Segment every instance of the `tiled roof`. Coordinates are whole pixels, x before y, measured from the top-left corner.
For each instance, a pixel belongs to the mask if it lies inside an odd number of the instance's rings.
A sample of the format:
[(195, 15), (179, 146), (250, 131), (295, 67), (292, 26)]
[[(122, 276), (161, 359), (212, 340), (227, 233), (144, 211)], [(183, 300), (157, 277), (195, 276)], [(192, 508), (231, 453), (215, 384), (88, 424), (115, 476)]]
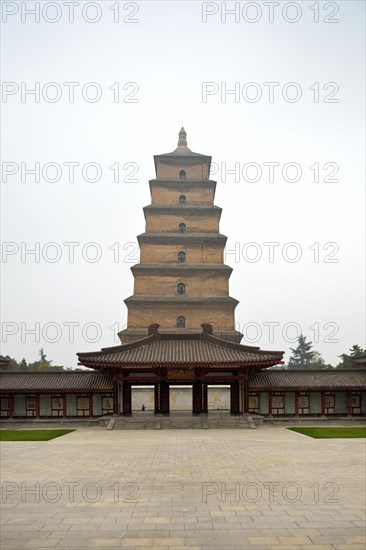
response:
[(327, 370), (322, 371), (288, 370), (278, 370), (268, 371), (255, 372), (250, 378), (249, 383), (250, 389), (270, 389), (274, 390), (279, 389), (319, 390), (324, 389), (334, 390), (346, 388), (355, 389), (366, 389), (366, 371)]
[(152, 186), (157, 187), (168, 188), (175, 188), (184, 189), (197, 187), (202, 188), (202, 184), (204, 183), (205, 188), (216, 188), (217, 181), (209, 179), (202, 181), (202, 179), (176, 180), (159, 180), (154, 178), (149, 180), (150, 187)]
[(72, 391), (112, 391), (112, 379), (106, 374), (94, 372), (60, 372), (56, 373), (36, 372), (14, 372), (12, 373), (0, 373), (0, 391), (6, 392), (10, 391), (19, 393), (41, 391), (47, 392)]
[[(257, 390), (261, 391), (270, 390), (308, 390), (312, 391), (323, 390), (366, 390), (366, 371), (283, 371), (264, 371), (253, 374), (250, 378), (249, 383), (250, 390)], [(112, 379), (108, 374), (93, 372), (79, 372), (49, 373), (40, 372), (26, 373), (0, 373), (0, 392), (24, 393), (41, 392), (89, 392), (112, 391)]]
[(222, 208), (217, 206), (213, 204), (188, 204), (182, 205), (178, 204), (174, 204), (158, 205), (152, 204), (144, 207), (143, 210), (145, 214), (150, 212), (154, 213), (169, 214), (167, 213), (182, 215), (182, 213), (187, 214), (196, 214), (217, 213), (221, 214)]
[(190, 335), (184, 334), (180, 337), (176, 335), (161, 334), (157, 335), (153, 334), (132, 344), (128, 344), (112, 348), (106, 348), (99, 352), (83, 353), (78, 353), (80, 364), (88, 366), (104, 366), (159, 365), (175, 365), (179, 364), (214, 365), (232, 364), (253, 365), (265, 365), (270, 366), (278, 364), (282, 359), (283, 352), (261, 351), (258, 347), (244, 346), (223, 340), (214, 336), (208, 335), (204, 338), (200, 335)]
[(226, 236), (217, 232), (215, 233), (191, 232), (189, 231), (185, 233), (175, 232), (168, 233), (154, 232), (143, 233), (137, 236), (139, 244), (147, 243), (160, 244), (178, 244), (182, 245), (187, 244), (215, 244), (224, 246), (227, 240)]
[[(123, 301), (126, 303), (142, 303), (144, 304), (149, 302), (160, 303), (173, 303), (180, 306), (211, 303), (224, 304), (239, 304), (238, 300), (229, 296), (189, 296), (185, 295), (163, 296), (156, 294), (135, 294), (130, 296)], [(148, 307), (152, 307), (150, 303)]]
[(181, 264), (176, 263), (172, 264), (160, 264), (162, 263), (148, 264), (141, 263), (132, 265), (130, 270), (134, 273), (138, 273), (142, 271), (145, 275), (148, 271), (154, 272), (158, 271), (165, 274), (168, 273), (177, 273), (181, 274), (193, 272), (205, 272), (215, 270), (215, 272), (221, 274), (221, 272), (225, 274), (230, 274), (234, 268), (224, 264), (215, 264), (211, 263), (199, 264), (198, 263), (194, 264), (181, 263)]

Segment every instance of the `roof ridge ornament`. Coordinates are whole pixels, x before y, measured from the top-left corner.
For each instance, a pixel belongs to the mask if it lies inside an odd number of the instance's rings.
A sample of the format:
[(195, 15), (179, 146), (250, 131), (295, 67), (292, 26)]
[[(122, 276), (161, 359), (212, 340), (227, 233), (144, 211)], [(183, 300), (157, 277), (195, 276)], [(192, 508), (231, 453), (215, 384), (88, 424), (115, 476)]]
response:
[(201, 323), (202, 331), (202, 336), (205, 335), (213, 335), (213, 327), (211, 324), (207, 323), (203, 323), (202, 325)]
[(186, 140), (187, 134), (183, 126), (179, 132), (178, 147), (187, 147), (187, 138)]
[(148, 328), (148, 335), (154, 335), (159, 334), (159, 332), (158, 330), (160, 326), (160, 324), (156, 323), (152, 324), (150, 324)]

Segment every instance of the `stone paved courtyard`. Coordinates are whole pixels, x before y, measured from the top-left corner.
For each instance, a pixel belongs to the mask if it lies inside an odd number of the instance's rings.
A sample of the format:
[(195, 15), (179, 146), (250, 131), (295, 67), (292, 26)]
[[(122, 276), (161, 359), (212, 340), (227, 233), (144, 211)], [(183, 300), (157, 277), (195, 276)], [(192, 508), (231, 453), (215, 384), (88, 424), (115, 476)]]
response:
[(2, 506), (1, 549), (107, 549), (112, 548), (137, 549), (254, 549), (365, 550), (365, 439), (315, 440), (289, 431), (283, 426), (265, 425), (256, 430), (223, 430), (107, 431), (100, 427), (84, 427), (63, 437), (47, 442), (3, 442), (1, 457)]

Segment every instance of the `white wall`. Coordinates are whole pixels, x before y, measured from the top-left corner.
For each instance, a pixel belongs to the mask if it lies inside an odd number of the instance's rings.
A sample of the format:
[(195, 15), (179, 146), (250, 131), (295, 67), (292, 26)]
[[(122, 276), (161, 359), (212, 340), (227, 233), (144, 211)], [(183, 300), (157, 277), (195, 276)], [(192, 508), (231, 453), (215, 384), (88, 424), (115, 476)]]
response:
[[(174, 411), (183, 410), (192, 411), (192, 386), (170, 386), (170, 410)], [(208, 386), (208, 404), (209, 410), (220, 409), (230, 409), (230, 388), (227, 386)], [(145, 410), (154, 410), (154, 391), (153, 387), (132, 387), (132, 410), (141, 410), (143, 403), (145, 406)]]

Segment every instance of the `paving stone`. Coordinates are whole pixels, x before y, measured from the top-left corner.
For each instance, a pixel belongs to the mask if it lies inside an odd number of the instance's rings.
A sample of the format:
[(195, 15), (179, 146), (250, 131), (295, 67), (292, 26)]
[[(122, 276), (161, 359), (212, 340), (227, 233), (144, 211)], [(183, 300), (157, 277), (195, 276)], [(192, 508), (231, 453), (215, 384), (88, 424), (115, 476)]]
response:
[(88, 545), (91, 539), (86, 539), (75, 538), (69, 539), (71, 538), (67, 539), (60, 539), (60, 540), (55, 547), (56, 550), (62, 549), (83, 550), (88, 548)]
[(366, 538), (365, 534), (361, 536), (356, 536), (346, 537), (346, 541), (344, 541), (348, 544), (355, 543), (355, 544), (360, 543), (361, 545), (361, 543), (365, 544), (366, 542)]
[[(16, 480), (34, 489), (36, 482), (42, 487), (51, 482), (65, 489), (71, 483), (78, 483), (73, 499), (64, 491), (59, 502), (35, 502), (34, 495), (28, 495), (22, 500), (19, 494), (9, 495), (2, 505), (2, 550), (20, 550), (29, 548), (82, 550), (108, 548), (138, 549), (155, 548), (165, 550), (191, 549), (210, 550), (364, 550), (364, 440), (312, 440), (293, 433), (280, 426), (265, 426), (253, 430), (215, 430), (107, 431), (101, 428), (81, 428), (68, 436), (47, 442), (3, 442), (1, 450), (1, 481)], [(99, 500), (91, 503), (85, 495), (85, 487), (91, 483), (98, 483), (100, 490)], [(295, 482), (303, 492), (299, 502), (290, 502), (284, 487), (294, 487)], [(337, 480), (337, 502), (327, 502), (330, 492), (328, 484)], [(257, 489), (260, 495), (258, 502), (250, 502), (249, 486)], [(272, 484), (276, 484), (273, 499), (267, 488)], [(315, 501), (314, 487), (319, 487), (319, 502)]]
[(43, 528), (41, 528), (39, 532), (47, 531), (51, 531), (49, 530), (52, 529), (52, 533), (56, 532), (54, 531), (61, 532), (66, 532), (70, 530), (71, 525), (65, 524), (50, 525), (46, 524)]
[[(261, 536), (267, 537), (268, 536), (278, 537), (291, 535), (294, 534), (289, 531), (291, 530), (279, 528), (280, 529), (274, 529), (270, 528), (272, 529), (261, 529), (258, 531), (258, 535)], [(298, 532), (294, 533), (297, 534), (297, 533)], [(302, 530), (301, 533), (303, 532)]]
[(184, 538), (180, 538), (176, 537), (176, 538), (171, 537), (168, 539), (158, 537), (160, 538), (155, 538), (153, 541), (153, 547), (161, 548), (180, 547), (184, 547)]
[(102, 522), (95, 528), (99, 531), (105, 531), (122, 532), (126, 530), (128, 524), (126, 523), (121, 523), (117, 522), (117, 523)]
[(315, 544), (328, 544), (332, 545), (336, 544), (345, 543), (345, 538), (347, 537), (333, 536), (309, 536), (310, 540)]
[(105, 549), (112, 548), (120, 548), (120, 539), (118, 538), (93, 538), (88, 541), (86, 549), (87, 548)]
[(290, 536), (288, 537), (279, 537), (281, 544), (288, 545), (292, 544), (295, 545), (301, 545), (308, 544), (311, 542), (309, 538), (305, 536)]
[(135, 538), (131, 539), (127, 538), (125, 539), (121, 539), (120, 542), (120, 547), (123, 548), (129, 547), (133, 548), (150, 547), (150, 549), (153, 545), (153, 538), (143, 538), (139, 539)]
[(265, 536), (267, 537), (262, 537), (256, 536), (258, 537), (249, 537), (249, 543), (255, 546), (256, 545), (272, 545), (270, 546), (280, 543), (279, 538), (275, 537)]
[(59, 541), (59, 539), (49, 539), (51, 538), (44, 539), (40, 539), (36, 538), (34, 539), (30, 539), (24, 546), (24, 548), (33, 548), (39, 550), (37, 549), (44, 548), (54, 548), (57, 544)]
[(79, 531), (77, 532), (84, 531), (90, 531), (95, 532), (98, 528), (100, 524), (94, 525), (96, 524), (73, 524), (75, 525), (71, 525), (69, 531), (67, 532)]

